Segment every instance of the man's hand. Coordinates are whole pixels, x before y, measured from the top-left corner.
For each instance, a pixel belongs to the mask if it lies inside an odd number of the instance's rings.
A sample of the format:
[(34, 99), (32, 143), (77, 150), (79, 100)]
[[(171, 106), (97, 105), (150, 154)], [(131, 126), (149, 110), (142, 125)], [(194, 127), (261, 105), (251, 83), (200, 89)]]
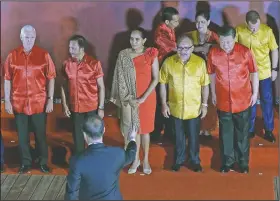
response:
[(212, 92), (212, 102), (215, 107), (216, 105), (216, 94), (213, 94)]
[(48, 99), (46, 107), (46, 113), (49, 113), (53, 111), (53, 101), (54, 100)]
[(66, 117), (70, 118), (71, 113), (67, 105), (65, 103), (63, 106), (63, 112)]
[(130, 133), (129, 132), (128, 138), (129, 136), (129, 141), (134, 140), (135, 142), (136, 139), (137, 131), (134, 127)]
[(170, 108), (169, 107), (166, 103), (162, 105), (162, 113), (164, 117), (169, 118), (170, 114)]
[(200, 109), (201, 115), (201, 119), (205, 118), (207, 114), (208, 109), (207, 106), (202, 105)]
[(273, 70), (272, 71), (272, 77), (271, 75), (272, 81), (275, 81), (277, 77), (278, 73), (277, 71)]
[(257, 100), (257, 95), (259, 94), (253, 94), (251, 97), (251, 101), (250, 102), (251, 106), (255, 105)]
[(104, 109), (98, 109), (98, 116), (103, 119), (104, 117)]
[(137, 99), (136, 100), (137, 104), (139, 105), (145, 102), (146, 98), (144, 98), (143, 96)]
[(13, 114), (13, 110), (12, 105), (10, 101), (5, 101), (5, 111), (9, 114)]

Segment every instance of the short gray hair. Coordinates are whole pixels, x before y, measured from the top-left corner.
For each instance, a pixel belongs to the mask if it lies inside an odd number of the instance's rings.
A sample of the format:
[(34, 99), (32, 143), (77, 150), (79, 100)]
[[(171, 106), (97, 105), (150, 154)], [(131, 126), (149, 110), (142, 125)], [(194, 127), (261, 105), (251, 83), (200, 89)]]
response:
[(23, 36), (25, 31), (34, 31), (36, 34), (36, 32), (35, 28), (31, 25), (26, 25), (22, 27), (20, 32), (20, 36)]
[(84, 133), (89, 137), (93, 139), (100, 138), (103, 136), (104, 130), (104, 122), (102, 118), (95, 114), (93, 115), (91, 115), (85, 118), (85, 121), (82, 128)]

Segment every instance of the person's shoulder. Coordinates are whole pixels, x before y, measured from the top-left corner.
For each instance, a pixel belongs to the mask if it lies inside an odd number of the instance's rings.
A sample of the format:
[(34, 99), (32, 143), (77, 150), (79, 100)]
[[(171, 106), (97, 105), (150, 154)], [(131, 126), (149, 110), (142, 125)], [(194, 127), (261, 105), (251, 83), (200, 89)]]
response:
[(49, 54), (47, 50), (43, 48), (36, 45), (35, 44), (32, 51), (36, 51), (34, 52), (44, 54)]
[(193, 53), (192, 53), (190, 58), (191, 62), (193, 62), (197, 64), (198, 66), (202, 66), (200, 65), (205, 64), (205, 60), (199, 56)]
[(239, 53), (240, 52), (246, 53), (251, 51), (249, 48), (244, 45), (240, 43), (235, 43), (235, 46), (237, 47), (235, 47)]
[(261, 23), (260, 26), (260, 30), (267, 33), (268, 32), (273, 30), (267, 25), (262, 23)]
[(241, 24), (237, 26), (236, 25), (236, 29), (239, 33), (241, 31), (245, 31), (247, 29), (247, 25), (244, 23)]
[(85, 54), (85, 61), (87, 64), (95, 66), (97, 64), (101, 64), (101, 62), (92, 56)]

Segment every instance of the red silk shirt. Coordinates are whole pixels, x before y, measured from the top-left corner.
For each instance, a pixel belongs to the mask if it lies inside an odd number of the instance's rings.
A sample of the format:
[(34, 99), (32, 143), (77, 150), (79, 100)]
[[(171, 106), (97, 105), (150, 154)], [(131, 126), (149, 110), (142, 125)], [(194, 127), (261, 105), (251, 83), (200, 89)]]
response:
[(257, 72), (257, 66), (255, 60), (252, 55), (251, 51), (246, 47), (236, 42), (231, 53), (228, 54), (219, 47), (212, 47), (208, 55), (207, 69), (209, 74), (216, 74), (216, 96), (217, 108), (222, 111), (228, 112), (235, 113), (241, 112), (245, 110), (250, 106), (250, 102), (252, 94), (252, 89), (250, 79), (250, 73)]
[(4, 80), (11, 80), (11, 101), (13, 109), (16, 113), (23, 113), (27, 115), (30, 115), (44, 112), (45, 105), (47, 100), (47, 80), (55, 79), (56, 75), (55, 66), (48, 52), (45, 50), (36, 46), (33, 47), (31, 51), (28, 55), (24, 52), (23, 47), (21, 46), (10, 53), (7, 58), (4, 65)]
[(155, 31), (155, 43), (157, 48), (159, 52), (158, 57), (159, 63), (161, 63), (167, 54), (173, 51), (176, 47), (176, 38), (174, 30), (168, 27), (165, 23), (161, 23), (157, 28)]
[(93, 58), (85, 54), (81, 62), (79, 63), (74, 59), (70, 58), (64, 62), (63, 69), (62, 67), (62, 72), (64, 76), (68, 81), (69, 94), (69, 98), (70, 110), (73, 112), (77, 112), (82, 113), (91, 111), (97, 109), (98, 105), (98, 91), (97, 78), (104, 76), (102, 69), (100, 61), (96, 60)]

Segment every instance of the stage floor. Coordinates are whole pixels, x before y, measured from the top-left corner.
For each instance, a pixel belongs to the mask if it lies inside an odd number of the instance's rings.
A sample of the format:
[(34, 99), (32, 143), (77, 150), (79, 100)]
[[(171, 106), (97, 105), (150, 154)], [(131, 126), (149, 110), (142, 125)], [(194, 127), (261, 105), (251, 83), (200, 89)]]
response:
[[(279, 175), (278, 170), (279, 159), (278, 148), (279, 142), (278, 138), (279, 122), (279, 117), (277, 112), (275, 112), (275, 129), (274, 133), (278, 141), (273, 144), (264, 140), (261, 130), (262, 124), (260, 108), (258, 108), (257, 129), (260, 129), (255, 138), (251, 140), (250, 163), (250, 172), (247, 176), (236, 172), (231, 172), (227, 174), (222, 174), (219, 172), (220, 164), (218, 131), (217, 127), (212, 133), (214, 137), (210, 140), (200, 139), (201, 146), (200, 151), (201, 163), (204, 169), (203, 173), (195, 173), (183, 166), (180, 172), (175, 172), (169, 171), (173, 162), (173, 145), (168, 141), (163, 141), (151, 144), (150, 153), (150, 161), (153, 172), (151, 175), (143, 175), (142, 168), (136, 174), (132, 175), (127, 174), (128, 167), (123, 170), (120, 181), (121, 189), (125, 199), (174, 199), (203, 199), (207, 200), (212, 199), (234, 199), (242, 200), (246, 199), (257, 200), (270, 200), (275, 199), (276, 193), (274, 184), (275, 177)], [(48, 132), (49, 158), (49, 164), (52, 169), (51, 175), (67, 175), (68, 171), (68, 163), (73, 147), (72, 137), (70, 131), (65, 131)], [(19, 155), (17, 147), (17, 136), (15, 131), (2, 130), (5, 147), (6, 174), (12, 175), (16, 175), (19, 165)], [(104, 140), (107, 145), (123, 146), (123, 138), (120, 132), (117, 119), (114, 110), (109, 108), (106, 112), (105, 122), (106, 130)], [(34, 169), (26, 175), (42, 175), (34, 163)], [(34, 147), (34, 140), (31, 134), (31, 147)]]

